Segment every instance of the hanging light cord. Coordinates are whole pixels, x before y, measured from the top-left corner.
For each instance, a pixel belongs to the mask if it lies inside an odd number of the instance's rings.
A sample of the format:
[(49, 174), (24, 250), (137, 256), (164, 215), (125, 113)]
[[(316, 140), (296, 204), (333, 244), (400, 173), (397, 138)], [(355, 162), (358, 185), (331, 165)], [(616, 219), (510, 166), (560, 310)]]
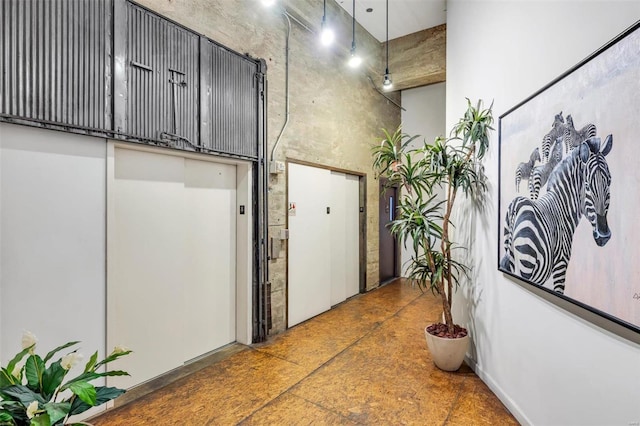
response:
[(352, 13), (353, 11), (352, 22), (352, 50), (355, 50), (356, 45), (355, 42), (355, 19), (356, 21), (355, 14), (355, 0), (353, 0), (353, 8)]
[(388, 76), (389, 72), (389, 65), (388, 67), (389, 61), (389, 18), (388, 20), (389, 14), (389, 0), (386, 0), (386, 40), (387, 38), (386, 47), (386, 70), (385, 72)]

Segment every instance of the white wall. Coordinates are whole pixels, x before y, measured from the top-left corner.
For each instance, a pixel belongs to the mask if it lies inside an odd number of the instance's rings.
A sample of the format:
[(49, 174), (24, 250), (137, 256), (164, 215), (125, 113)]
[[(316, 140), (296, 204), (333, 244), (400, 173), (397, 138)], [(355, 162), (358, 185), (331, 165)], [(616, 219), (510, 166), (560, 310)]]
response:
[[(105, 348), (106, 334), (106, 303), (107, 183), (107, 173), (114, 177), (113, 146), (104, 139), (0, 122), (0, 364), (5, 365), (21, 348), (21, 334), (27, 329), (39, 337), (38, 352), (42, 354), (68, 341), (81, 340), (80, 351), (87, 359), (95, 350), (102, 359), (112, 347)], [(238, 216), (238, 226), (223, 230), (229, 232), (238, 231), (237, 257), (234, 261), (222, 259), (225, 268), (237, 266), (237, 289), (237, 315), (230, 323), (238, 321), (237, 341), (250, 344), (252, 332), (252, 296), (253, 246), (251, 196), (251, 164), (216, 158), (216, 165), (233, 169), (233, 181), (238, 178), (237, 197), (231, 202), (212, 202), (216, 207), (227, 206), (230, 215), (235, 215), (241, 205), (245, 206), (245, 215)], [(198, 154), (185, 154), (167, 150), (176, 155), (181, 165), (186, 161), (196, 165), (215, 158)], [(200, 190), (207, 185), (190, 174), (189, 189), (198, 193), (194, 202), (205, 202)], [(205, 248), (191, 245), (205, 255)], [(157, 308), (153, 307), (148, 312), (138, 315), (147, 316)], [(205, 175), (213, 178), (219, 174), (211, 172)], [(76, 367), (78, 374), (82, 372), (83, 364)], [(230, 247), (230, 255), (236, 250), (235, 245)], [(236, 300), (235, 292), (227, 298)], [(105, 380), (99, 379), (95, 384), (103, 384)], [(112, 155), (107, 156), (108, 145)], [(202, 211), (201, 205), (193, 211)], [(214, 315), (223, 309), (214, 309)], [(219, 260), (223, 257), (210, 254)], [(155, 220), (152, 214), (147, 220)]]
[[(440, 83), (402, 91), (402, 106), (407, 110), (402, 112), (402, 128), (404, 132), (410, 135), (421, 135), (421, 137), (413, 141), (412, 146), (416, 148), (423, 145), (424, 141), (433, 142), (437, 136), (446, 136), (445, 120), (446, 110), (445, 105), (446, 87), (446, 83)], [(406, 276), (407, 268), (406, 263), (412, 256), (411, 242), (409, 242), (406, 248), (401, 244), (401, 275)]]
[(430, 142), (439, 136), (445, 136), (445, 127), (446, 121), (445, 116), (446, 110), (445, 106), (446, 88), (446, 83), (435, 84), (402, 91), (402, 105), (407, 111), (403, 110), (401, 115), (403, 132), (412, 135), (420, 135), (423, 136), (414, 142), (422, 144), (424, 140)]
[[(640, 420), (640, 345), (603, 329), (549, 302), (546, 297), (535, 295), (497, 271), (497, 230), (498, 135), (495, 131), (492, 138), (492, 146), (486, 162), (486, 170), (491, 183), (489, 209), (464, 224), (475, 260), (474, 289), (458, 292), (455, 302), (459, 318), (462, 311), (473, 312), (471, 325), (474, 347), (471, 356), (477, 371), (522, 423), (540, 425), (568, 425), (637, 424)], [(640, 2), (624, 1), (520, 1), (516, 2), (449, 0), (447, 23), (447, 127), (451, 128), (466, 106), (465, 98), (495, 100), (494, 109), (496, 118), (573, 66), (635, 22), (640, 16)]]
[(100, 358), (105, 356), (105, 175), (106, 141), (102, 139), (3, 123), (0, 123), (0, 190), (1, 274), (0, 278), (1, 360), (3, 365), (21, 349), (21, 336), (24, 330), (32, 331), (39, 339), (37, 352), (43, 354), (60, 345), (73, 340), (81, 340), (80, 351), (87, 359), (98, 349)]

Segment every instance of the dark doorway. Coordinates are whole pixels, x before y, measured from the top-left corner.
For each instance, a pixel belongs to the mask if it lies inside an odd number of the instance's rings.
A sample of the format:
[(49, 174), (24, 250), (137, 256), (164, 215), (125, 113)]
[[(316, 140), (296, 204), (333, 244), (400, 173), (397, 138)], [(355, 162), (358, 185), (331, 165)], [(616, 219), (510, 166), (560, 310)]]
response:
[(395, 214), (397, 199), (397, 188), (393, 187), (383, 189), (387, 180), (380, 179), (380, 190), (381, 192), (379, 206), (379, 259), (380, 281), (381, 284), (398, 277), (397, 245), (396, 240), (389, 230), (388, 224), (395, 219)]

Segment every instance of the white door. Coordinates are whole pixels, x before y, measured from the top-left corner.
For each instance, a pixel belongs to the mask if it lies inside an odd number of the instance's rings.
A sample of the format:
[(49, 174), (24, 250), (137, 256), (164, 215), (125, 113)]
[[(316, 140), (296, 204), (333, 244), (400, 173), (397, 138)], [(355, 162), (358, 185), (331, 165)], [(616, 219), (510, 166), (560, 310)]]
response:
[(114, 174), (110, 189), (108, 235), (107, 334), (109, 347), (120, 344), (135, 350), (132, 355), (123, 359), (118, 367), (131, 373), (131, 378), (114, 378), (110, 385), (129, 387), (152, 378), (181, 365), (186, 361), (235, 340), (235, 166), (187, 159), (176, 156), (116, 148)]
[(345, 196), (344, 200), (345, 212), (345, 220), (346, 224), (344, 238), (342, 243), (345, 245), (345, 295), (347, 299), (359, 293), (360, 285), (359, 273), (360, 263), (359, 249), (360, 245), (359, 235), (360, 231), (360, 224), (359, 181), (359, 177), (347, 174), (343, 182), (345, 189)]
[(330, 177), (330, 204), (331, 208), (330, 221), (330, 226), (331, 280), (331, 306), (335, 305), (343, 301), (347, 298), (346, 292), (347, 278), (347, 246), (344, 242), (347, 231), (346, 210), (346, 196), (345, 173), (331, 172)]
[(185, 163), (185, 205), (189, 208), (184, 219), (186, 243), (185, 280), (187, 284), (183, 293), (185, 300), (184, 332), (193, 338), (186, 339), (183, 360), (189, 360), (229, 343), (235, 341), (236, 319), (235, 315), (236, 299), (236, 222), (235, 217), (236, 195), (236, 177), (235, 166), (187, 159)]
[(289, 181), (288, 193), (290, 208), (288, 220), (289, 226), (288, 275), (288, 326), (290, 327), (327, 310), (332, 306), (359, 292), (359, 178), (355, 176), (313, 167), (294, 164), (289, 164)]
[(128, 371), (132, 377), (110, 379), (110, 385), (129, 387), (182, 365), (182, 349), (184, 345), (182, 331), (182, 313), (184, 309), (181, 286), (184, 268), (182, 253), (185, 249), (182, 230), (183, 210), (183, 158), (122, 149), (115, 149), (115, 177), (112, 189), (113, 220), (109, 223), (108, 236), (111, 240), (108, 255), (108, 289), (107, 293), (108, 321), (107, 329), (108, 347), (123, 345), (134, 350), (134, 354), (123, 359), (119, 367)]
[(331, 305), (330, 290), (331, 283), (330, 262), (330, 222), (328, 213), (330, 190), (330, 174), (328, 170), (294, 164), (289, 164), (288, 175), (288, 190), (290, 207), (295, 205), (295, 209), (290, 209), (288, 220), (289, 233), (288, 256), (288, 326), (290, 327), (330, 309)]
[(331, 199), (330, 203), (331, 209), (330, 219), (331, 227), (330, 235), (331, 241), (330, 251), (331, 255), (331, 306), (335, 305), (358, 293), (359, 289), (359, 184), (358, 176), (337, 172), (331, 172)]

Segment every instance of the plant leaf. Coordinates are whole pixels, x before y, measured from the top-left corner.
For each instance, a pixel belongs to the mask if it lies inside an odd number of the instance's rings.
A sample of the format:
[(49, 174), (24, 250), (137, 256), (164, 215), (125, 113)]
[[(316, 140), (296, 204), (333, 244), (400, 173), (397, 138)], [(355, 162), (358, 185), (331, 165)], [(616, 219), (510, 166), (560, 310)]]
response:
[[(113, 387), (96, 387), (96, 406), (103, 404), (111, 400), (116, 398), (125, 393), (125, 390)], [(80, 414), (92, 407), (81, 400), (76, 398), (73, 402), (69, 414), (73, 415)]]
[(51, 426), (52, 424), (51, 420), (48, 413), (44, 413), (36, 416), (31, 419), (30, 426)]
[(5, 369), (3, 368), (1, 369), (0, 370), (0, 388), (4, 388), (4, 387), (16, 384), (18, 384), (18, 380), (10, 373)]
[(123, 352), (113, 353), (108, 356), (103, 360), (97, 363), (95, 366), (94, 370), (103, 365), (113, 361), (121, 357), (129, 354), (133, 351), (129, 350), (128, 350)]
[(85, 381), (86, 382), (102, 377), (113, 376), (129, 376), (129, 373), (119, 370), (113, 370), (115, 371), (101, 372), (103, 373), (90, 372), (84, 373), (66, 383), (66, 384), (62, 386), (61, 391), (71, 387), (72, 383)]
[(85, 367), (84, 372), (85, 373), (89, 372), (90, 371), (94, 371), (95, 369), (96, 364), (98, 355), (98, 351), (96, 351), (90, 358)]
[(13, 418), (9, 411), (4, 410), (0, 410), (0, 425), (13, 425), (14, 423)]
[(13, 401), (7, 400), (1, 401), (0, 399), (0, 407), (1, 411), (7, 413), (11, 416), (13, 420), (8, 423), (0, 422), (0, 426), (9, 425), (14, 426), (28, 423), (29, 421), (26, 415), (26, 411), (25, 407), (22, 403), (18, 401)]
[(6, 369), (10, 375), (12, 374), (15, 367), (18, 362), (20, 362), (25, 355), (28, 354), (31, 349), (34, 348), (35, 344), (31, 346), (27, 348), (26, 348), (20, 352), (11, 360), (9, 362), (7, 365)]
[[(66, 375), (67, 371), (61, 365), (61, 361), (56, 361), (49, 366), (44, 372), (42, 378), (42, 393), (44, 397), (48, 400), (52, 397), (56, 389), (60, 386)], [(55, 419), (51, 421), (55, 424)]]
[(100, 404), (107, 402), (118, 397), (126, 392), (125, 390), (113, 387), (97, 387), (97, 402)]
[(85, 381), (78, 381), (70, 384), (69, 389), (76, 395), (84, 402), (94, 407), (96, 403), (96, 391), (95, 387), (91, 384)]
[(60, 403), (48, 403), (43, 406), (49, 416), (51, 424), (56, 424), (60, 420), (66, 417), (69, 412), (71, 408), (71, 403), (67, 402)]
[(44, 360), (45, 363), (51, 359), (56, 353), (64, 349), (77, 344), (81, 342), (77, 341), (72, 341), (58, 347), (49, 352), (45, 357)]
[(29, 405), (32, 401), (37, 401), (42, 404), (45, 404), (46, 402), (40, 394), (36, 393), (30, 389), (26, 386), (20, 385), (14, 385), (7, 387), (0, 390), (0, 394), (7, 399), (21, 402), (25, 407)]
[(26, 376), (29, 388), (37, 392), (42, 392), (42, 376), (45, 369), (45, 365), (42, 359), (37, 355), (30, 355), (25, 364), (25, 376)]

